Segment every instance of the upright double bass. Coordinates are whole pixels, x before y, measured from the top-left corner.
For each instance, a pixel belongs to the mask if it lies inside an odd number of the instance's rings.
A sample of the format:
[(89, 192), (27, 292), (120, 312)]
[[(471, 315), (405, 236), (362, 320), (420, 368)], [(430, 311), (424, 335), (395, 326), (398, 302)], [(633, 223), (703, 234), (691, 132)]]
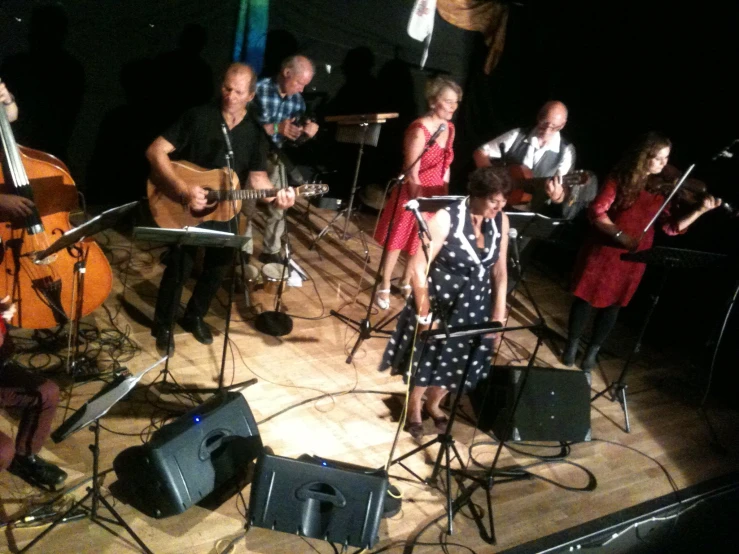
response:
[(37, 254), (49, 246), (71, 227), (68, 213), (77, 206), (77, 189), (66, 166), (54, 156), (17, 145), (4, 109), (0, 105), (0, 135), (2, 142), (2, 174), (0, 178), (0, 193), (20, 195), (34, 201), (34, 207), (30, 216), (16, 220), (0, 222), (0, 298), (9, 295), (18, 308), (12, 324), (22, 328), (35, 329), (47, 329), (87, 315), (103, 303), (111, 291), (112, 275), (110, 265), (98, 244), (91, 240), (82, 241), (45, 258), (40, 258)]

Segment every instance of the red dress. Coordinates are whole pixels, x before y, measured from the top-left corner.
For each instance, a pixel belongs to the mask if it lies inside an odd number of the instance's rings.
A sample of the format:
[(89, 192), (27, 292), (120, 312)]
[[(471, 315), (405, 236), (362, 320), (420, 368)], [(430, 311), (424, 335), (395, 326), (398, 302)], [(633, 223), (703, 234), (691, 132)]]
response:
[[(392, 213), (399, 193), (400, 197), (397, 211), (395, 215), (388, 245), (388, 250), (404, 250), (411, 255), (417, 250), (419, 243), (417, 232), (417, 224), (412, 212), (406, 211), (403, 207), (411, 198), (406, 182), (399, 186), (394, 188), (387, 200), (380, 216), (374, 237), (377, 242), (384, 246)], [(420, 159), (418, 172), (420, 185), (418, 197), (428, 197), (446, 194), (446, 186), (444, 182), (444, 177), (454, 157), (452, 146), (456, 127), (449, 121), (447, 124), (449, 131), (446, 144), (444, 149), (436, 142), (428, 149)], [(411, 133), (419, 126), (423, 131), (427, 143), (432, 133), (418, 120), (411, 124), (405, 134)], [(425, 214), (426, 219), (430, 218), (432, 214)]]
[[(574, 295), (586, 301), (597, 309), (614, 305), (627, 306), (633, 296), (641, 280), (645, 270), (645, 264), (623, 261), (620, 256), (628, 251), (616, 245), (613, 239), (597, 229), (592, 229), (578, 255), (573, 278), (574, 282)], [(591, 223), (605, 214), (625, 233), (633, 237), (639, 237), (648, 223), (658, 211), (665, 199), (662, 195), (650, 193), (642, 190), (634, 204), (623, 210), (616, 210), (612, 205), (616, 196), (617, 184), (615, 179), (610, 178), (604, 184), (602, 189), (589, 207), (588, 215)], [(666, 219), (670, 216), (667, 208), (660, 216), (663, 230), (670, 235), (678, 234), (677, 227)], [(654, 225), (640, 241), (637, 251), (649, 249), (654, 241)]]

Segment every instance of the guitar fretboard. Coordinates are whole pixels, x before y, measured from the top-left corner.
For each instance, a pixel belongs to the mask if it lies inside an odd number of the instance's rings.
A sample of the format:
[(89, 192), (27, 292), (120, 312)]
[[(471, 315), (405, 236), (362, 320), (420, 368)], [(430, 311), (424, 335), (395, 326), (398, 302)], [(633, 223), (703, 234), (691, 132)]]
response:
[(230, 200), (247, 200), (269, 198), (277, 195), (278, 189), (262, 189), (260, 190), (248, 189), (242, 190), (231, 190), (227, 191), (221, 190), (209, 190), (207, 193), (207, 202)]

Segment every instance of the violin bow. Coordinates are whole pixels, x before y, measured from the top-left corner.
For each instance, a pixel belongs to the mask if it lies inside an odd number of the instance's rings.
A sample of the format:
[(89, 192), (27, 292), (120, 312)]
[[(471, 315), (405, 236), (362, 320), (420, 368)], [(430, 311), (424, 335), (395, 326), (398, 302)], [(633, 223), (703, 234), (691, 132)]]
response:
[(695, 167), (695, 164), (692, 164), (683, 174), (675, 186), (658, 211), (651, 220), (648, 224), (643, 231), (639, 243), (656, 221), (660, 215), (674, 196), (684, 183), (689, 175)]

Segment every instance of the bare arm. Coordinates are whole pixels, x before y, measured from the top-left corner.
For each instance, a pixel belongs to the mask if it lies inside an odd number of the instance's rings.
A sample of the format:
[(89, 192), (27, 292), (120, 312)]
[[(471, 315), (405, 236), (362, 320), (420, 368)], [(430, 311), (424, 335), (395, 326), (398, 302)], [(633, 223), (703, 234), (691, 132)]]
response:
[(722, 200), (709, 195), (704, 198), (704, 199), (701, 205), (691, 213), (686, 216), (677, 223), (677, 232), (683, 232), (702, 215), (707, 212), (718, 207), (722, 204)]
[(205, 191), (199, 186), (188, 187), (184, 180), (178, 177), (169, 156), (175, 150), (175, 146), (163, 137), (159, 136), (148, 148), (145, 154), (151, 165), (152, 172), (157, 178), (157, 184), (163, 184), (173, 196), (181, 198), (183, 202), (189, 204), (192, 209), (197, 210), (203, 209), (206, 204), (206, 198)]
[(492, 316), (492, 321), (504, 321), (506, 313), (507, 279), (507, 255), (509, 236), (508, 237), (509, 225), (509, 220), (507, 215), (503, 212), (499, 256), (496, 262), (491, 269), (491, 286), (494, 297), (493, 303)]
[[(404, 140), (404, 167), (408, 167), (416, 161), (423, 151), (426, 143), (425, 135), (421, 127), (415, 127), (411, 131), (406, 133)], [(419, 178), (419, 171), (420, 161), (412, 166), (408, 171), (406, 175), (406, 181), (411, 198), (417, 198), (421, 184)]]
[[(428, 295), (428, 285), (426, 272), (427, 264), (426, 258), (422, 248), (420, 246), (409, 262), (411, 269), (411, 284), (414, 294), (416, 306), (416, 311), (419, 316), (426, 316), (430, 310), (430, 303)], [(428, 223), (429, 230), (432, 238), (429, 255), (430, 253), (432, 263), (440, 250), (450, 231), (450, 218), (449, 213), (445, 210), (439, 210)]]

